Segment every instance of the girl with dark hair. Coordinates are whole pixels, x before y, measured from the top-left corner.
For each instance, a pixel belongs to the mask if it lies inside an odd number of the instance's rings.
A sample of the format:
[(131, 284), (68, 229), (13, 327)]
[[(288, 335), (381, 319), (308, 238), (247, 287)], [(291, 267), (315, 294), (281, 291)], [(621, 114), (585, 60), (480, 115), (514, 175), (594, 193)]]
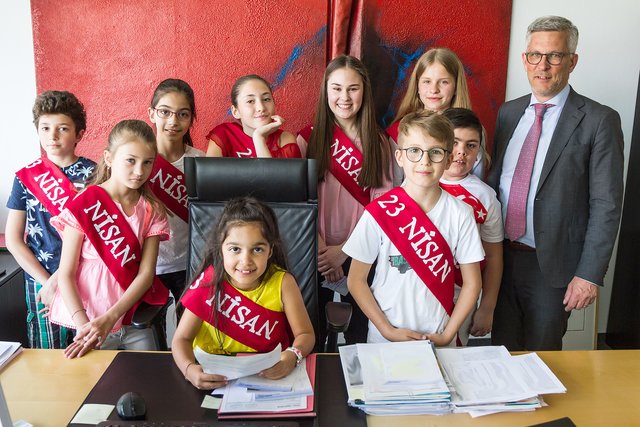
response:
[(206, 352), (214, 354), (231, 354), (253, 352), (269, 352), (279, 345), (283, 351), (279, 362), (261, 373), (267, 378), (276, 379), (288, 375), (302, 359), (312, 351), (315, 343), (314, 332), (295, 278), (286, 271), (286, 258), (274, 212), (267, 206), (250, 197), (244, 197), (228, 201), (210, 239), (201, 271), (192, 285), (188, 287), (181, 301), (185, 309), (172, 341), (172, 351), (175, 362), (187, 380), (200, 389), (212, 389), (227, 383), (224, 376), (204, 373), (202, 367), (195, 362), (194, 350), (196, 346)]
[(295, 138), (292, 134), (281, 129), (285, 119), (275, 113), (275, 103), (271, 87), (267, 81), (258, 75), (252, 74), (240, 77), (234, 84), (231, 91), (231, 113), (238, 122), (223, 123), (215, 127), (207, 136), (209, 144), (206, 156), (217, 157), (233, 157), (300, 158), (301, 154), (295, 142)]
[(176, 302), (184, 290), (186, 278), (188, 231), (188, 215), (186, 187), (184, 177), (184, 158), (189, 157), (203, 157), (204, 152), (193, 147), (190, 129), (196, 117), (195, 99), (193, 90), (185, 81), (177, 79), (166, 79), (160, 83), (154, 92), (148, 112), (150, 121), (155, 125), (158, 153), (149, 181), (150, 188), (172, 213), (168, 218), (170, 229), (170, 239), (160, 243), (156, 272), (160, 280), (171, 292)]

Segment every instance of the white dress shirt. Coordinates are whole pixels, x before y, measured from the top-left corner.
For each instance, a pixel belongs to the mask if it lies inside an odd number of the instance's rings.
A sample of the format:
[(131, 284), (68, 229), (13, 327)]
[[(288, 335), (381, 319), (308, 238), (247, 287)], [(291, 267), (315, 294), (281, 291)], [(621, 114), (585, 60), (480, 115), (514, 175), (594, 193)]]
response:
[[(542, 129), (536, 153), (526, 207), (526, 230), (524, 235), (516, 240), (531, 247), (535, 247), (533, 219), (534, 200), (544, 162), (558, 121), (571, 89), (568, 84), (559, 94), (544, 103), (555, 105), (546, 110), (543, 118)], [(504, 158), (499, 189), (503, 217), (506, 221), (507, 208), (513, 175), (523, 145), (526, 137), (535, 120), (535, 111), (534, 104), (540, 103), (532, 93), (530, 103), (520, 120), (507, 147)]]

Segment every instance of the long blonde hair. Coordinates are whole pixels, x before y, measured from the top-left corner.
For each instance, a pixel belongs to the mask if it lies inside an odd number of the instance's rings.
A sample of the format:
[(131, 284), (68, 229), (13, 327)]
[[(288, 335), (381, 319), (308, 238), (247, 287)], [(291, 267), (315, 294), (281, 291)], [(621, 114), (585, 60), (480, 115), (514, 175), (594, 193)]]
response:
[[(157, 147), (155, 135), (151, 127), (143, 121), (139, 120), (123, 120), (114, 126), (109, 135), (106, 150), (113, 155), (124, 141), (129, 141), (124, 137), (126, 133), (129, 136), (140, 140), (146, 144), (153, 152), (155, 157), (157, 154)], [(158, 199), (149, 188), (146, 181), (138, 190), (142, 196), (152, 207), (157, 213), (167, 214), (167, 210), (163, 203)], [(111, 176), (111, 168), (107, 165), (103, 156), (96, 170), (95, 176), (91, 183), (93, 185), (98, 185), (107, 181)]]
[(449, 74), (454, 77), (456, 86), (455, 91), (450, 107), (471, 109), (471, 104), (463, 64), (455, 53), (447, 48), (433, 48), (424, 53), (419, 59), (416, 64), (411, 75), (405, 95), (400, 105), (395, 120), (399, 120), (407, 114), (413, 112), (423, 109), (424, 105), (420, 99), (418, 92), (418, 86), (419, 80), (426, 68), (437, 62), (442, 65)]

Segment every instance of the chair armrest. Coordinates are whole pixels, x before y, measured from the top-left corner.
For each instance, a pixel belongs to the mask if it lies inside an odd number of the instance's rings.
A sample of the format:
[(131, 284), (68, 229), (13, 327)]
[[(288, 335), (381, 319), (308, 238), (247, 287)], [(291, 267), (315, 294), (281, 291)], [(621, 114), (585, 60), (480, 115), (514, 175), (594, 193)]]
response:
[(151, 305), (145, 302), (141, 302), (134, 313), (132, 320), (132, 326), (137, 329), (142, 329), (149, 328), (153, 325), (156, 318), (166, 312), (167, 308), (172, 304), (173, 298), (169, 296), (167, 303), (163, 305)]
[(352, 316), (352, 307), (350, 303), (342, 302), (336, 302), (332, 301), (327, 303), (325, 307), (325, 311), (326, 315), (328, 332), (334, 332), (339, 333), (347, 330)]

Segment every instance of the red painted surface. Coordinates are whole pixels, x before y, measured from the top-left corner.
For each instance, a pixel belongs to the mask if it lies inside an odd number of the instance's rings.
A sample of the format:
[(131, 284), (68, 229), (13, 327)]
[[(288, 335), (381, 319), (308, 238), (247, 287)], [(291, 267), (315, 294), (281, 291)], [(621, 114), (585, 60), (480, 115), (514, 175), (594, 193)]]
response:
[(76, 94), (84, 104), (88, 115), (86, 136), (77, 151), (96, 160), (105, 147), (108, 132), (119, 120), (133, 118), (148, 120), (147, 111), (153, 91), (159, 82), (166, 78), (180, 78), (188, 82), (195, 90), (198, 119), (191, 131), (197, 148), (206, 149), (205, 135), (215, 125), (228, 119), (230, 85), (242, 74), (257, 73), (273, 83), (292, 54), (294, 47), (303, 46), (302, 52), (275, 90), (276, 110), (287, 122), (284, 128), (294, 132), (311, 121), (315, 111), (315, 103), (325, 64), (325, 37), (315, 37), (326, 26), (327, 4), (320, 0), (261, 2), (232, 2), (217, 0), (195, 2), (172, 0), (103, 1), (67, 0), (63, 2), (32, 0), (37, 90), (68, 90)]
[[(114, 124), (125, 118), (147, 119), (146, 112), (155, 86), (165, 78), (182, 78), (195, 89), (198, 118), (192, 131), (196, 148), (206, 149), (205, 135), (214, 125), (229, 119), (229, 92), (236, 77), (254, 72), (275, 83), (276, 110), (287, 120), (285, 129), (295, 132), (312, 120), (326, 57), (326, 30), (330, 0), (284, 0), (269, 2), (211, 0), (207, 1), (105, 0), (101, 2), (32, 0), (37, 92), (52, 89), (73, 91), (85, 105), (88, 115), (88, 130), (78, 152), (96, 160), (106, 145), (107, 134)], [(363, 31), (349, 41), (362, 40), (362, 46), (350, 47), (352, 53), (359, 53), (371, 70), (379, 114), (394, 112), (406, 85), (398, 78), (400, 69), (393, 63), (391, 52), (411, 53), (435, 46), (446, 46), (457, 52), (470, 73), (468, 78), (473, 106), (491, 134), (498, 108), (504, 99), (511, 10), (511, 0), (460, 0), (453, 2), (442, 0), (352, 0), (352, 4), (363, 5), (363, 13), (352, 18), (363, 26), (349, 31)], [(404, 70), (408, 78), (410, 67)]]
[(371, 67), (378, 104), (383, 104), (383, 109), (379, 106), (378, 110), (380, 117), (388, 105), (392, 105), (394, 114), (404, 94), (407, 80), (416, 61), (407, 70), (402, 86), (390, 95), (388, 87), (396, 81), (389, 77), (399, 70), (390, 59), (395, 48), (408, 55), (419, 50), (423, 52), (432, 47), (447, 47), (456, 52), (465, 66), (472, 105), (488, 132), (491, 140), (499, 107), (504, 101), (505, 95), (511, 16), (511, 0), (460, 0), (456, 1), (434, 0), (366, 0), (365, 5), (365, 29), (363, 58), (368, 65), (376, 59), (380, 67)]

